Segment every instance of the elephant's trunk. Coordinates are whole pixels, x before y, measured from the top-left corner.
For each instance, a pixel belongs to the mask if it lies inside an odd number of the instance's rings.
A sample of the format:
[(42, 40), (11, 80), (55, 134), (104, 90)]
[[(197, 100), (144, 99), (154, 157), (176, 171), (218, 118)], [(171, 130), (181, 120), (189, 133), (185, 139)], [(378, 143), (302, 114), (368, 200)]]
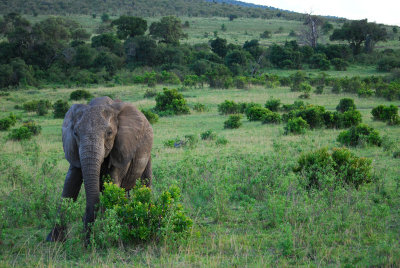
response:
[(86, 195), (86, 203), (85, 226), (86, 230), (89, 223), (93, 222), (95, 218), (95, 206), (99, 203), (100, 185), (100, 171), (101, 165), (104, 160), (104, 147), (102, 142), (95, 143), (92, 138), (88, 143), (81, 144), (80, 149), (80, 159), (83, 179)]

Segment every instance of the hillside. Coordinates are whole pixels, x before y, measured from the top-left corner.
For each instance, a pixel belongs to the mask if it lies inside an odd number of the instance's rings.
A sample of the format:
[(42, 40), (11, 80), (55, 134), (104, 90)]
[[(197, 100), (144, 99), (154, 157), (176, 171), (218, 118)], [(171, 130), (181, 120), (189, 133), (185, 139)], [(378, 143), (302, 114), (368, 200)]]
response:
[(209, 17), (215, 16), (220, 17), (225, 17), (232, 14), (239, 17), (268, 18), (280, 17), (291, 20), (302, 20), (303, 14), (284, 11), (273, 8), (259, 8), (259, 6), (237, 5), (241, 3), (246, 4), (238, 1), (230, 1), (229, 4), (205, 1), (201, 0), (178, 0), (174, 1), (162, 0), (85, 0), (82, 1), (78, 0), (17, 0), (14, 1), (0, 0), (0, 13), (5, 14), (12, 12), (34, 15), (39, 14), (55, 14), (59, 15), (72, 14), (87, 14), (85, 15), (108, 13), (114, 15), (127, 14), (137, 16), (146, 17), (172, 15), (182, 16)]

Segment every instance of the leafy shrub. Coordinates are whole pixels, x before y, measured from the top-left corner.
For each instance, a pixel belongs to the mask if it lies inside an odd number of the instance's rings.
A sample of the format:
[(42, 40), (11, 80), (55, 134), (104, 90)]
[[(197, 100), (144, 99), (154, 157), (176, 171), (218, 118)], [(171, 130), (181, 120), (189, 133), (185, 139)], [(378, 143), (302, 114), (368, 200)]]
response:
[(299, 90), (304, 93), (298, 97), (301, 98), (308, 99), (310, 96), (311, 90), (312, 92), (312, 87), (309, 83), (305, 82), (304, 82), (299, 85)]
[(280, 114), (276, 112), (272, 112), (270, 111), (263, 116), (262, 121), (263, 124), (267, 124), (272, 123), (279, 124), (281, 122), (281, 118)]
[(258, 121), (262, 120), (265, 116), (267, 114), (271, 112), (269, 109), (259, 106), (253, 106), (248, 108), (247, 108), (245, 113), (249, 121)]
[(332, 93), (338, 94), (341, 93), (342, 89), (342, 85), (340, 80), (336, 79), (335, 79), (332, 84)]
[(372, 177), (371, 172), (372, 168), (370, 159), (355, 156), (348, 148), (334, 148), (331, 154), (325, 147), (312, 152), (304, 153), (299, 157), (297, 167), (294, 168), (294, 172), (301, 174), (302, 183), (307, 189), (315, 188), (319, 189), (332, 188), (346, 184), (355, 186), (357, 188), (362, 184), (372, 182)]
[(300, 117), (305, 120), (311, 129), (318, 128), (324, 126), (324, 118), (323, 116), (325, 112), (325, 108), (322, 106), (312, 105), (308, 105), (303, 109), (299, 110), (295, 113), (295, 117)]
[(364, 89), (360, 89), (357, 91), (357, 95), (360, 97), (364, 97), (364, 98), (373, 96), (374, 92), (372, 89), (366, 88), (362, 88)]
[(309, 127), (308, 123), (302, 118), (300, 117), (296, 117), (298, 118), (290, 119), (289, 119), (286, 126), (285, 127), (285, 135), (292, 134), (304, 134)]
[(196, 103), (195, 105), (194, 103), (193, 110), (194, 110), (198, 112), (203, 112), (207, 110), (207, 108), (204, 104), (200, 103)]
[(225, 145), (229, 142), (226, 138), (222, 136), (223, 137), (218, 137), (216, 141), (216, 145)]
[(151, 98), (156, 96), (157, 95), (157, 91), (154, 89), (150, 89), (150, 88), (146, 90), (144, 94), (144, 98)]
[(41, 109), (47, 110), (47, 109), (51, 108), (51, 102), (48, 100), (31, 100), (33, 101), (25, 102), (22, 107), (27, 112), (36, 112), (39, 114), (38, 110)]
[(281, 100), (272, 98), (268, 100), (267, 101), (265, 105), (265, 109), (266, 108), (273, 112), (277, 112), (278, 111), (281, 104)]
[(324, 85), (323, 84), (319, 84), (318, 86), (317, 84), (315, 91), (313, 91), (317, 94), (322, 94), (324, 89)]
[(191, 148), (195, 148), (198, 142), (198, 137), (194, 135), (185, 135), (184, 139), (177, 137), (174, 139), (170, 139), (163, 142), (164, 146), (174, 148), (182, 148), (186, 147)]
[(304, 109), (306, 105), (305, 104), (303, 101), (297, 100), (296, 102), (295, 100), (293, 104), (286, 104), (282, 105), (282, 108), (283, 110), (289, 112), (287, 111), (299, 110)]
[(208, 130), (200, 134), (201, 139), (204, 140), (215, 140), (217, 135), (211, 130)]
[(354, 100), (350, 98), (342, 98), (336, 108), (337, 111), (342, 113), (350, 110), (356, 110), (356, 105), (354, 104)]
[(359, 124), (359, 125), (351, 127), (349, 130), (341, 132), (338, 137), (337, 140), (341, 143), (345, 145), (351, 146), (355, 146), (367, 144), (380, 146), (382, 143), (382, 139), (379, 135), (378, 131), (377, 131), (371, 127), (365, 124)]
[(150, 109), (141, 109), (141, 111), (145, 116), (149, 122), (150, 124), (154, 124), (158, 122), (159, 118), (159, 116), (151, 111)]
[(386, 122), (391, 120), (397, 116), (398, 116), (398, 107), (394, 105), (387, 106), (381, 105), (378, 106), (372, 109), (371, 113), (373, 116), (374, 120), (378, 120)]
[(93, 98), (93, 96), (89, 91), (85, 90), (84, 90), (78, 89), (80, 90), (76, 90), (72, 92), (71, 92), (70, 96), (70, 100), (75, 100), (77, 101), (83, 99), (89, 100), (89, 99)]
[(357, 110), (350, 110), (345, 112), (339, 116), (339, 122), (338, 126), (335, 127), (338, 128), (345, 128), (353, 126), (357, 126), (358, 124), (362, 122), (362, 118), (361, 113)]
[(31, 138), (33, 134), (27, 127), (23, 126), (21, 127), (16, 129), (12, 129), (11, 134), (10, 132), (8, 138), (14, 140), (27, 140)]
[(181, 93), (180, 93), (175, 89), (170, 89), (164, 88), (162, 93), (158, 93), (155, 100), (156, 100), (156, 105), (154, 109), (157, 112), (165, 112), (177, 115), (184, 114), (189, 114), (190, 112), (189, 108), (187, 105), (186, 101)]
[(238, 76), (234, 78), (234, 83), (236, 88), (241, 89), (248, 89), (249, 87), (248, 83), (248, 79), (246, 77), (242, 76)]
[(227, 129), (234, 129), (239, 128), (242, 124), (241, 119), (241, 115), (230, 115), (228, 119), (224, 123), (224, 128)]
[(37, 109), (36, 111), (37, 115), (42, 116), (46, 115), (48, 112), (48, 104), (50, 104), (50, 102), (42, 100), (40, 100), (37, 105)]
[(346, 71), (347, 68), (349, 64), (348, 63), (348, 62), (340, 58), (335, 58), (331, 60), (331, 63), (334, 67), (336, 71)]
[(224, 101), (224, 102), (218, 105), (218, 112), (221, 114), (235, 114), (240, 112), (240, 108), (238, 104), (233, 101), (227, 100)]
[(59, 100), (58, 100), (54, 103), (53, 107), (54, 111), (54, 118), (64, 118), (66, 113), (67, 113), (70, 107), (67, 101)]
[(130, 197), (126, 197), (125, 190), (112, 183), (104, 183), (104, 190), (100, 197), (100, 202), (101, 212), (94, 223), (92, 241), (92, 245), (96, 247), (105, 247), (114, 246), (121, 242), (134, 243), (142, 243), (148, 241), (164, 241), (164, 239), (172, 239), (173, 241), (188, 236), (192, 225), (192, 221), (186, 214), (180, 201), (180, 190), (177, 186), (172, 186), (157, 198), (153, 196), (151, 189), (145, 186), (137, 185), (131, 192)]
[(11, 127), (15, 125), (17, 121), (17, 117), (12, 113), (10, 113), (9, 116), (4, 118), (0, 119), (0, 131), (5, 131), (9, 129)]
[(189, 87), (194, 87), (200, 82), (200, 78), (196, 75), (186, 75), (183, 82), (184, 86)]
[(35, 136), (40, 134), (41, 132), (41, 126), (36, 124), (33, 120), (28, 120), (23, 123), (23, 127), (25, 127), (29, 129), (33, 136), (34, 134)]

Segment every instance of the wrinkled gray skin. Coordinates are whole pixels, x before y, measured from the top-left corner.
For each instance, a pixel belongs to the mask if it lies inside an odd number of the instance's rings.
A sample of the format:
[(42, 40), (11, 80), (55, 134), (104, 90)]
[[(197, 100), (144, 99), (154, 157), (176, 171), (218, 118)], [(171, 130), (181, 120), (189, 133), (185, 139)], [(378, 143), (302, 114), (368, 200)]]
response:
[[(95, 206), (99, 201), (99, 195), (101, 190), (100, 177), (109, 173), (115, 184), (128, 190), (135, 186), (137, 177), (146, 185), (151, 186), (152, 171), (150, 154), (153, 142), (153, 132), (151, 126), (143, 114), (131, 104), (113, 100), (108, 97), (101, 97), (92, 100), (89, 105), (77, 104), (73, 105), (66, 114), (62, 128), (62, 137), (65, 156), (70, 165), (65, 181), (62, 194), (62, 198), (72, 198), (76, 200), (83, 181), (86, 194), (86, 211), (84, 219), (85, 228), (88, 232), (88, 224), (95, 220)], [(48, 234), (47, 241), (65, 241), (65, 226), (57, 226)], [(87, 231), (87, 240), (89, 234)]]

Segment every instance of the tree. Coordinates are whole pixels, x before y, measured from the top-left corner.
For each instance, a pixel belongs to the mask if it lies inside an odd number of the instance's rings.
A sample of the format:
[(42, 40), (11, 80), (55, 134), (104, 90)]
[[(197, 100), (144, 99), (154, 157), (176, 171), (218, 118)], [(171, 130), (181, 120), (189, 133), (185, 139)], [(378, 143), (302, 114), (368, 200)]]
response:
[(103, 47), (107, 48), (112, 52), (115, 54), (120, 56), (123, 55), (123, 47), (120, 40), (113, 35), (114, 34), (105, 33), (107, 34), (103, 34), (96, 36), (93, 37), (91, 46), (94, 48), (99, 48)]
[(137, 37), (127, 39), (124, 44), (125, 52), (127, 58), (127, 62), (133, 62), (137, 64), (150, 65), (148, 66), (154, 65), (155, 61), (156, 48), (157, 48), (156, 42), (149, 36), (135, 36)]
[(320, 28), (323, 23), (322, 19), (320, 17), (316, 16), (312, 16), (311, 14), (307, 14), (304, 24), (306, 26), (302, 33), (301, 37), (304, 39), (305, 43), (309, 45), (314, 48), (317, 46), (317, 42), (320, 34)]
[(217, 37), (216, 39), (211, 41), (210, 43), (212, 51), (218, 55), (223, 58), (226, 56), (228, 50), (227, 45), (227, 40), (222, 38)]
[(330, 41), (339, 40), (346, 40), (350, 43), (350, 47), (351, 47), (355, 55), (360, 53), (362, 44), (364, 43), (366, 53), (372, 51), (374, 44), (379, 41), (387, 41), (387, 34), (386, 29), (380, 26), (375, 23), (368, 23), (367, 19), (363, 20), (358, 20), (344, 23), (340, 29), (336, 29), (330, 37)]
[(179, 44), (179, 40), (183, 38), (187, 38), (187, 34), (184, 33), (182, 29), (182, 25), (180, 19), (174, 16), (166, 16), (168, 17), (164, 17), (158, 22), (153, 22), (150, 26), (150, 35), (151, 35), (156, 38), (162, 40), (160, 41), (169, 44), (177, 45)]
[(110, 19), (109, 15), (107, 13), (103, 13), (101, 17), (102, 22), (104, 23), (109, 21)]
[(121, 17), (111, 23), (112, 26), (117, 26), (117, 37), (120, 39), (126, 39), (129, 37), (133, 37), (142, 35), (146, 32), (147, 28), (147, 21), (139, 17), (125, 16), (121, 16)]
[(229, 16), (229, 20), (232, 21), (238, 17), (238, 16), (234, 14), (230, 14)]
[(331, 31), (333, 30), (333, 25), (327, 21), (325, 22), (324, 22), (321, 28), (323, 33), (323, 34), (327, 34)]

